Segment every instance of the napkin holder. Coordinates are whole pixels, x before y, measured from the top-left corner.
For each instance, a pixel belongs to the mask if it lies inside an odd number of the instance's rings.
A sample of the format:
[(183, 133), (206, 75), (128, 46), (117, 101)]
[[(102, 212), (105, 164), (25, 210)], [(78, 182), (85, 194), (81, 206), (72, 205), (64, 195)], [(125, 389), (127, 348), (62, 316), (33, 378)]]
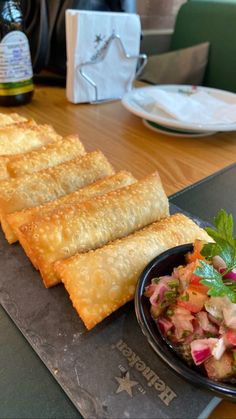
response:
[(138, 15), (129, 13), (118, 13), (75, 10), (66, 10), (66, 17), (67, 62), (67, 87), (66, 91), (68, 100), (73, 103), (98, 103), (122, 98), (125, 93), (132, 89), (133, 82), (143, 69), (147, 61), (147, 56), (140, 53), (141, 23)]
[[(90, 103), (101, 103), (106, 101), (110, 101), (118, 99), (121, 99), (121, 97), (111, 97), (104, 99), (99, 99), (99, 87), (94, 80), (91, 79), (86, 73), (86, 67), (91, 66), (101, 61), (103, 61), (106, 56), (111, 44), (116, 41), (122, 52), (123, 60), (136, 60), (139, 65), (136, 74), (137, 78), (142, 72), (147, 62), (147, 54), (132, 55), (128, 54), (122, 41), (120, 36), (117, 34), (112, 34), (108, 40), (105, 47), (100, 54), (95, 55), (91, 60), (83, 63), (77, 66), (77, 70), (82, 77), (93, 87), (94, 91), (94, 100), (90, 100)], [(126, 91), (129, 91), (128, 85)]]

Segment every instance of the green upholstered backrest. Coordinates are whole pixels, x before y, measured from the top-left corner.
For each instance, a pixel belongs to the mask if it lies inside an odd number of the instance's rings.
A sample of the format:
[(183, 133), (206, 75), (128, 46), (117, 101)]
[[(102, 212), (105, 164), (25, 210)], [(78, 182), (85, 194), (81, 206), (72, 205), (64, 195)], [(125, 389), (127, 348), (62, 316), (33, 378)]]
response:
[(174, 32), (171, 41), (170, 49), (174, 50), (191, 46), (203, 42), (210, 42), (210, 46), (209, 59), (204, 78), (203, 85), (227, 90), (236, 92), (236, 1), (201, 1), (189, 1), (181, 6), (177, 16)]
[[(227, 3), (235, 3), (236, 1), (236, 0), (208, 0), (208, 2), (212, 2)], [(193, 1), (201, 1), (206, 2), (206, 0), (187, 0), (188, 2)]]

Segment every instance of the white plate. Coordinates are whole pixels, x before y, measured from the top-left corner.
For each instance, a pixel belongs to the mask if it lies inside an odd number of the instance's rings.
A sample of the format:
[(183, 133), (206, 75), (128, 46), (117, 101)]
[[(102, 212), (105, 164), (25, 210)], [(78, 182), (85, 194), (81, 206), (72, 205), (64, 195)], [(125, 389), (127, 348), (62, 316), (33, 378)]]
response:
[(162, 126), (174, 128), (187, 131), (201, 132), (232, 131), (236, 130), (236, 123), (220, 124), (201, 124), (201, 117), (199, 114), (199, 123), (191, 123), (177, 120), (161, 110), (155, 109), (155, 113), (150, 111), (143, 107), (143, 101), (152, 93), (157, 93), (159, 89), (161, 89), (167, 92), (176, 92), (185, 94), (193, 94), (197, 91), (203, 91), (210, 94), (215, 98), (223, 101), (227, 103), (236, 105), (236, 94), (221, 90), (199, 86), (181, 85), (160, 85), (156, 86), (150, 86), (142, 88), (134, 89), (124, 95), (122, 103), (127, 110), (142, 118), (162, 125)]
[(216, 131), (199, 132), (189, 131), (185, 131), (177, 130), (167, 127), (157, 124), (154, 122), (142, 119), (145, 126), (154, 131), (157, 132), (167, 135), (171, 136), (188, 138), (203, 137), (212, 135), (216, 133)]

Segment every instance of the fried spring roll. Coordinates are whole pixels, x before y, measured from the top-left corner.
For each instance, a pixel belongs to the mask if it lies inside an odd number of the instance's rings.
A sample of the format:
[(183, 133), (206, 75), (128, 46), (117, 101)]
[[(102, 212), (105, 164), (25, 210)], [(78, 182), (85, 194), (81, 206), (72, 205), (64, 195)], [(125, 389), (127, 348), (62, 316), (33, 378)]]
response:
[(58, 198), (72, 192), (106, 176), (114, 174), (114, 170), (104, 155), (99, 150), (85, 155), (79, 158), (63, 163), (52, 168), (47, 169), (25, 176), (0, 182), (0, 217), (2, 228), (9, 243), (15, 242), (16, 237), (9, 225), (6, 218), (7, 214), (27, 208), (34, 207)]
[(63, 162), (74, 159), (85, 154), (85, 150), (83, 145), (79, 139), (77, 135), (71, 135), (63, 138), (56, 142), (48, 144), (36, 150), (31, 151), (21, 155), (19, 155), (10, 159), (7, 165), (7, 170), (11, 177), (15, 177), (22, 176), (28, 174), (51, 167), (55, 166)]
[(30, 150), (35, 149), (44, 145), (52, 142), (57, 141), (63, 137), (59, 136), (52, 127), (48, 125), (37, 125), (35, 121), (31, 120), (27, 120), (29, 121), (8, 125), (4, 127), (0, 127), (0, 155), (8, 155), (22, 153), (26, 152)]
[(53, 269), (53, 263), (58, 260), (67, 258), (78, 252), (83, 252), (100, 247), (109, 242), (118, 238), (123, 237), (132, 232), (143, 227), (148, 224), (167, 216), (169, 212), (168, 200), (163, 189), (158, 173), (155, 173), (148, 177), (131, 185), (125, 187), (94, 198), (78, 204), (72, 204), (55, 211), (50, 215), (34, 223), (23, 225), (20, 229), (39, 269), (46, 287), (56, 285), (59, 281)]
[(196, 225), (192, 220), (181, 214), (177, 214), (166, 218), (122, 239), (116, 241), (99, 249), (83, 254), (78, 254), (68, 259), (56, 262), (54, 268), (64, 284), (68, 292), (73, 305), (88, 329), (92, 328), (98, 323), (121, 306), (133, 298), (138, 278), (145, 267), (153, 258), (170, 248), (179, 245), (192, 242), (196, 239), (201, 239), (209, 242), (210, 239), (206, 232)]
[(113, 190), (126, 186), (135, 182), (136, 180), (130, 172), (122, 171), (114, 175), (107, 177), (96, 182), (79, 190), (43, 205), (36, 207), (27, 209), (10, 214), (7, 219), (17, 238), (20, 242), (26, 253), (37, 270), (37, 265), (33, 254), (27, 246), (27, 242), (24, 240), (24, 236), (21, 232), (20, 227), (25, 224), (28, 224), (42, 217), (48, 216), (55, 210), (60, 207), (73, 204), (71, 203), (78, 203)]
[(12, 113), (8, 114), (0, 113), (0, 127), (2, 127), (13, 124), (21, 122), (26, 122), (27, 120), (26, 118), (16, 113)]

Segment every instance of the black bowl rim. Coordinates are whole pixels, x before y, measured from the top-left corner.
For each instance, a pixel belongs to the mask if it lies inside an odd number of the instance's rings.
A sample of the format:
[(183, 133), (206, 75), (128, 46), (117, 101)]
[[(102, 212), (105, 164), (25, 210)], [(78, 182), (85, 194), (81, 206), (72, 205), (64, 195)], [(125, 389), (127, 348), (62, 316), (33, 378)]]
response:
[[(193, 244), (188, 242), (187, 244), (176, 246), (164, 252), (157, 256), (151, 261), (150, 261), (141, 274), (136, 287), (134, 303), (135, 303), (135, 311), (137, 319), (143, 333), (151, 347), (170, 369), (189, 382), (198, 386), (200, 385), (208, 390), (211, 390), (217, 393), (217, 394), (231, 399), (236, 397), (236, 386), (235, 386), (220, 382), (211, 380), (196, 371), (186, 364), (179, 358), (177, 356), (171, 349), (163, 339), (162, 348), (151, 330), (146, 319), (141, 300), (141, 296), (143, 296), (145, 286), (146, 286), (145, 282), (147, 277), (155, 266), (162, 261), (172, 255), (178, 253), (186, 253), (192, 250)], [(171, 359), (171, 355), (177, 359), (175, 364)], [(158, 336), (158, 328), (157, 331)]]

